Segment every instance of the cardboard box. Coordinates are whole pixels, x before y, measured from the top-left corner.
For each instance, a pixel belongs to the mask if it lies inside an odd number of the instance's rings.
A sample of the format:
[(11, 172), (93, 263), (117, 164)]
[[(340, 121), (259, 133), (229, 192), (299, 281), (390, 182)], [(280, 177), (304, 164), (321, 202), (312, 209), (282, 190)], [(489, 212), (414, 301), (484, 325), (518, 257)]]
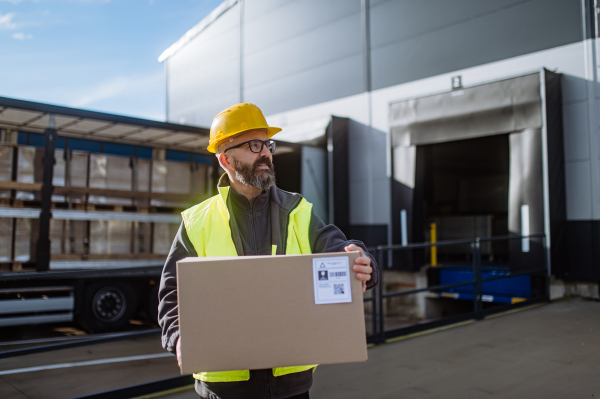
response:
[[(367, 360), (363, 297), (361, 285), (351, 268), (359, 252), (304, 255), (187, 258), (177, 263), (179, 316), (182, 362), (182, 374), (205, 371), (221, 371), (270, 368), (302, 365), (359, 362)], [(318, 281), (318, 292), (325, 292), (320, 299), (327, 301), (335, 284), (329, 284), (342, 272), (317, 273), (312, 265), (337, 264), (347, 262), (350, 290), (335, 293), (351, 302), (316, 304), (314, 281), (327, 278), (331, 280)]]

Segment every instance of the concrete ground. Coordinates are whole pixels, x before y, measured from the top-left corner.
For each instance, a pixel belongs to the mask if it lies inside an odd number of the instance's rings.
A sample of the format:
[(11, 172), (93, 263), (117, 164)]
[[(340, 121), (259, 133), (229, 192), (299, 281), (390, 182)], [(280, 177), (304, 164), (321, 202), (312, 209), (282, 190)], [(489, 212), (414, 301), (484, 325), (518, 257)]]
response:
[[(352, 398), (386, 399), (411, 398), (475, 398), (545, 399), (600, 398), (600, 303), (573, 299), (561, 301), (452, 328), (370, 348), (368, 361), (364, 363), (319, 366), (314, 377), (314, 385), (310, 392), (311, 398), (343, 399)], [(169, 399), (186, 399), (197, 398), (193, 390), (162, 396)]]
[[(161, 347), (159, 335), (141, 338), (126, 340), (43, 353), (5, 359), (0, 359), (0, 399), (60, 399), (77, 397), (180, 375), (175, 356), (170, 355)], [(72, 364), (71, 366), (39, 371), (29, 371), (6, 375), (1, 373), (11, 370), (52, 365)], [(121, 362), (115, 362), (110, 360), (134, 356), (150, 356), (159, 354), (168, 357), (153, 358)], [(107, 359), (108, 363), (92, 365), (80, 365), (76, 363)]]
[(324, 366), (318, 369), (311, 394), (314, 398), (487, 398), (600, 398), (600, 303), (580, 300), (566, 300), (442, 331), (375, 347), (369, 351), (369, 359), (366, 363)]
[[(600, 398), (600, 302), (571, 299), (463, 325), (436, 332), (381, 345), (369, 349), (369, 360), (365, 363), (318, 366), (311, 392), (311, 398), (489, 398)], [(67, 398), (179, 375), (175, 359), (171, 357), (88, 366), (78, 366), (53, 370), (0, 375), (0, 399)], [(162, 353), (162, 349), (155, 336), (141, 339), (124, 341), (10, 359), (0, 360), (0, 371), (35, 366), (137, 355)], [(160, 396), (169, 399), (198, 398), (193, 390)]]

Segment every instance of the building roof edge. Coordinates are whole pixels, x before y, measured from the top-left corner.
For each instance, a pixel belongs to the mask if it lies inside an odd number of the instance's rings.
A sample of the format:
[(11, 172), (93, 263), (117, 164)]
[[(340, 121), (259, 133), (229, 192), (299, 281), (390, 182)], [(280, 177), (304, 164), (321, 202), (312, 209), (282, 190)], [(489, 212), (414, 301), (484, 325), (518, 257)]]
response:
[(238, 0), (225, 0), (209, 14), (193, 27), (184, 34), (184, 35), (168, 48), (159, 56), (158, 61), (162, 62), (173, 55), (203, 31), (228, 10), (238, 2)]

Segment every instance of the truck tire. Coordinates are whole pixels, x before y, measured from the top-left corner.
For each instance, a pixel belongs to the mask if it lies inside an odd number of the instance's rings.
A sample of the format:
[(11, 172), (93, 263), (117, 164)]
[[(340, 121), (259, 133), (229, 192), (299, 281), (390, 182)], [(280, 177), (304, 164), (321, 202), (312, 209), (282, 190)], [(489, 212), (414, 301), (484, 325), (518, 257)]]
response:
[(159, 288), (158, 283), (150, 286), (146, 300), (145, 313), (149, 321), (154, 324), (158, 326), (158, 306), (159, 302), (158, 297), (158, 292)]
[(88, 285), (85, 289), (83, 306), (79, 321), (82, 326), (89, 331), (94, 333), (116, 331), (125, 327), (136, 310), (136, 299), (135, 292), (130, 284), (122, 282), (106, 282), (102, 283), (95, 283)]

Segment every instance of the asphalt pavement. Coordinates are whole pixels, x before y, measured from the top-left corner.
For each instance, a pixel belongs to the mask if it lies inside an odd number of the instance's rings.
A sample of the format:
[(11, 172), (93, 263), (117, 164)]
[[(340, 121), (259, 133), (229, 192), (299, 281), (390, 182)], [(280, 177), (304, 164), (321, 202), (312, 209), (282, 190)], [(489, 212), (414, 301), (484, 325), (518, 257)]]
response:
[[(311, 398), (486, 398), (600, 398), (600, 302), (570, 299), (502, 315), (380, 345), (369, 349), (369, 360), (364, 363), (319, 366), (314, 376), (314, 385), (310, 392)], [(0, 360), (0, 399), (68, 398), (180, 375), (174, 357), (163, 352), (157, 337), (147, 337)], [(172, 393), (164, 393), (161, 397), (167, 399), (197, 398), (194, 390)]]
[[(369, 349), (369, 360), (364, 363), (319, 366), (314, 376), (314, 383), (309, 395), (314, 399), (346, 399), (451, 398), (470, 399), (488, 398), (533, 399), (540, 398), (547, 399), (600, 398), (600, 302), (569, 299), (508, 314), (496, 315), (487, 319), (377, 346)], [(166, 399), (190, 399), (199, 397), (192, 390), (162, 396)]]

